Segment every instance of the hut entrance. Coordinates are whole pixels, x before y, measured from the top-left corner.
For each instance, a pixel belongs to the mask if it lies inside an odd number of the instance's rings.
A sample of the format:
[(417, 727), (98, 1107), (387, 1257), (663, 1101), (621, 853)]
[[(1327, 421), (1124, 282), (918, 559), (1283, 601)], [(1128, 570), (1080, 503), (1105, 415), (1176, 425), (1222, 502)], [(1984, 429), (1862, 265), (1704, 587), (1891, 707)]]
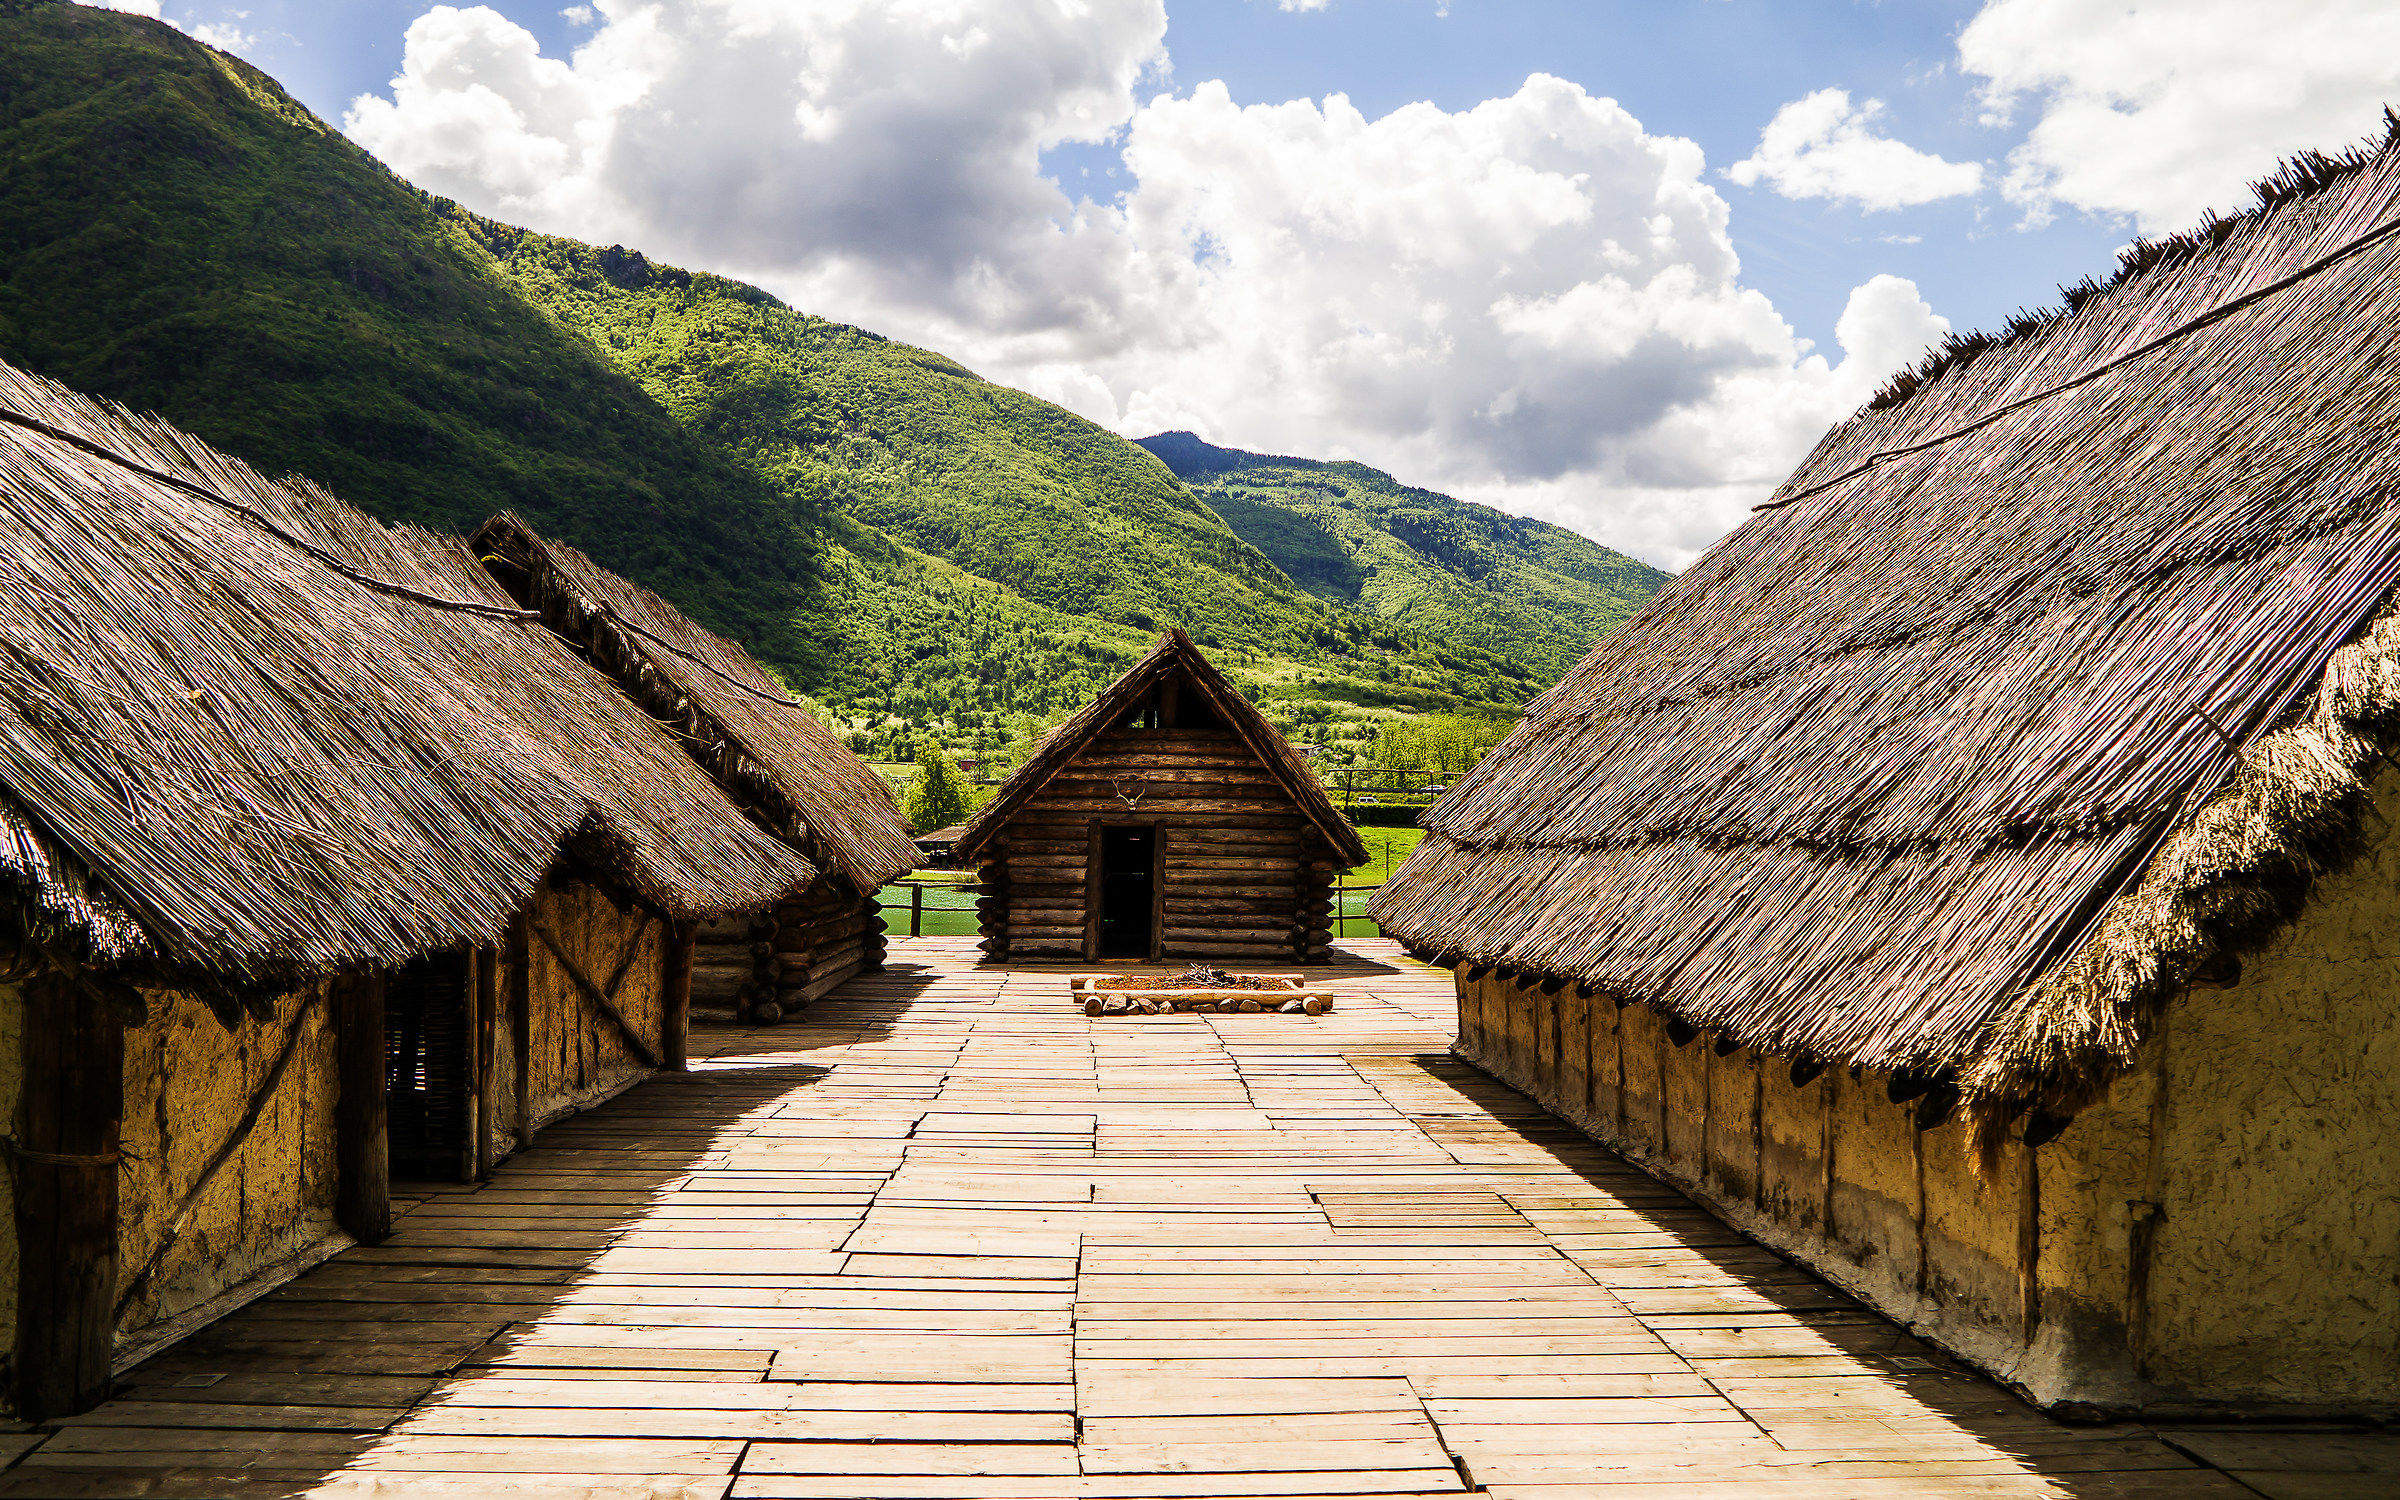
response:
[(1098, 957), (1148, 959), (1157, 949), (1157, 863), (1162, 841), (1155, 826), (1103, 827), (1098, 830), (1098, 866), (1096, 886)]
[(386, 986), (385, 1023), (388, 1139), (391, 1177), (462, 1181), (473, 1175), (468, 1113), (468, 962), (464, 951), (425, 956), (393, 971)]

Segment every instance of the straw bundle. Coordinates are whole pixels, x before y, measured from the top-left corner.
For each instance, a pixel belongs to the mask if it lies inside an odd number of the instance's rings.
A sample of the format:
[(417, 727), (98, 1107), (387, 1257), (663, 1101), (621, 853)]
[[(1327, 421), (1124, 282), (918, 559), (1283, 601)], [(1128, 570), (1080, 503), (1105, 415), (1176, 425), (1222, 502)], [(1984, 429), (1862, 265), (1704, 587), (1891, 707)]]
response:
[(1959, 340), (1828, 435), (1769, 504), (1593, 652), (1427, 818), (1432, 834), (1370, 909), (1387, 930), (1447, 956), (1570, 977), (1758, 1048), (1875, 1067), (1954, 1073), (1984, 1101), (2070, 1098), (2131, 1056), (2143, 1009), (2214, 953), (2270, 927), (2355, 820), (2359, 772), (2391, 714), (2391, 626), (2371, 625), (2400, 579), (2400, 237), (2384, 239), (2098, 378), (1812, 493), (1877, 454), (1953, 433), (2323, 258), (2400, 214), (2400, 146), (2299, 163), (2262, 189), (2257, 210), (2128, 254), (2118, 278), (1996, 339)]
[(543, 539), (514, 515), (502, 515), (480, 528), (472, 544), (513, 593), (571, 641), (660, 721), (669, 725), (724, 788), (775, 832), (843, 876), (862, 896), (918, 864), (920, 856), (883, 780), (765, 673), (744, 649), (703, 629), (665, 600), (601, 567), (572, 547)]
[[(380, 525), (303, 482), (271, 482), (182, 433), (0, 365), (0, 408), (54, 430), (0, 425), (0, 863), (22, 933), (98, 961), (140, 957), (165, 974), (259, 990), (348, 963), (390, 963), (458, 942), (491, 941), (563, 854), (592, 866), (669, 914), (698, 917), (758, 905), (813, 878), (811, 865), (744, 819), (657, 726), (504, 595), (456, 540)], [(462, 606), (442, 608), (356, 581), (374, 577)], [(167, 475), (166, 482), (99, 455), (98, 448)]]

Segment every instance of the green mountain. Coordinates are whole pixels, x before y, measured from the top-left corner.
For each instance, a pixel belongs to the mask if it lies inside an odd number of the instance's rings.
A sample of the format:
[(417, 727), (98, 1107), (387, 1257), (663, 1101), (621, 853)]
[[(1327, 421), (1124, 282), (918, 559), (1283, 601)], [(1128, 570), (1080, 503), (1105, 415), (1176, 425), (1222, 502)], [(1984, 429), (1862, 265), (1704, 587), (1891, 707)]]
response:
[(1198, 492), (1233, 530), (1321, 599), (1406, 624), (1435, 638), (1507, 653), (1555, 680), (1609, 630), (1645, 605), (1672, 576), (1558, 526), (1399, 484), (1390, 475), (1362, 464), (1263, 455), (1211, 445), (1185, 431), (1137, 440)]
[(1348, 740), (1416, 711), (1511, 712), (1550, 679), (1507, 650), (1454, 644), (1306, 591), (1145, 451), (1063, 410), (978, 378), (947, 358), (793, 311), (757, 288), (483, 220), (402, 182), (248, 66), (156, 22), (53, 0), (0, 0), (0, 358), (170, 419), (271, 473), (302, 472), (380, 516), (462, 530), (506, 506), (748, 643), (871, 751), (890, 755), (923, 729), (962, 749), (986, 749), (1089, 696), (1170, 624), (1188, 628), (1276, 717), (1313, 738)]

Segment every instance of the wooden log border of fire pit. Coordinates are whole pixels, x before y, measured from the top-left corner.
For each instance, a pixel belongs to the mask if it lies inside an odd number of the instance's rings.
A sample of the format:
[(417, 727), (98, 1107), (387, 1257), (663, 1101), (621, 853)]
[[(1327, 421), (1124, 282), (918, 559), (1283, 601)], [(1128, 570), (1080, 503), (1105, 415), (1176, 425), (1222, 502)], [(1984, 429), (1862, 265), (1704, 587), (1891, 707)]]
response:
[[(1070, 996), (1088, 1015), (1178, 1013), (1291, 1013), (1319, 1016), (1333, 1009), (1334, 997), (1328, 990), (1305, 988), (1298, 977), (1279, 975), (1249, 975), (1240, 977), (1271, 979), (1284, 987), (1273, 989), (1178, 987), (1171, 976), (1160, 976), (1161, 984), (1151, 988), (1099, 988), (1098, 980), (1125, 977), (1117, 974), (1081, 974), (1068, 977)], [(1131, 1008), (1110, 1010), (1109, 1001), (1128, 1001)]]

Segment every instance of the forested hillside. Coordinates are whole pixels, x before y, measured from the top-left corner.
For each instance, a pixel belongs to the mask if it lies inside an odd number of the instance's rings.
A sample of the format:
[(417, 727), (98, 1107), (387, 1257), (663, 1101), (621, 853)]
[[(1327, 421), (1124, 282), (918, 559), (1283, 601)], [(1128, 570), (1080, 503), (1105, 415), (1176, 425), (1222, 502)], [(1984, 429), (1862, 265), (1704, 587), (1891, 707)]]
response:
[(963, 750), (987, 749), (1086, 698), (1172, 624), (1188, 628), (1271, 713), (1305, 737), (1348, 743), (1414, 711), (1510, 712), (1552, 679), (1502, 642), (1457, 644), (1298, 584), (1142, 448), (937, 355), (793, 311), (757, 288), (483, 220), (410, 188), (251, 68), (154, 21), (50, 0), (0, 0), (0, 358), (171, 419), (271, 472), (302, 472), (376, 514), (462, 530), (505, 507), (666, 594), (706, 623), (745, 640), (873, 753), (896, 754), (924, 730)]
[(1438, 639), (1508, 653), (1554, 680), (1605, 633), (1647, 603), (1672, 576), (1555, 525), (1408, 486), (1365, 464), (1262, 455), (1207, 444), (1186, 431), (1139, 440), (1195, 489), (1236, 532), (1317, 597), (1403, 623)]

